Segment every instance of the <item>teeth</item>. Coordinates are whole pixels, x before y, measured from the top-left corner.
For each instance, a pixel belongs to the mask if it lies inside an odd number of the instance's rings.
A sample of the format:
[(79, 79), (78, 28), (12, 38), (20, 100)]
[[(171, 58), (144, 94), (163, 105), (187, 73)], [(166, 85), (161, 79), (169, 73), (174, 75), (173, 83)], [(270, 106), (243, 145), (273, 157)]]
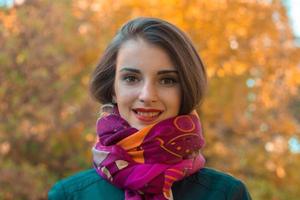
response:
[(137, 111), (137, 114), (145, 117), (153, 117), (158, 115), (160, 113), (158, 112), (143, 112)]

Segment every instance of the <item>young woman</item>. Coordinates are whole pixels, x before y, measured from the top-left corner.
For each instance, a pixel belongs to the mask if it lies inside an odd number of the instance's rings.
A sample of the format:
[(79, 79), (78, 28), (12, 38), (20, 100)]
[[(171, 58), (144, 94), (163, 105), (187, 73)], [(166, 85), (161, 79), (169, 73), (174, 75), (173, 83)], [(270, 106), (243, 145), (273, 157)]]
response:
[(194, 110), (200, 103), (204, 97), (206, 86), (206, 72), (199, 56), (189, 38), (175, 26), (163, 20), (154, 18), (137, 18), (125, 24), (116, 35), (104, 53), (93, 74), (91, 81), (91, 92), (96, 99), (103, 104), (102, 114), (97, 122), (97, 133), (99, 137), (97, 144), (93, 147), (94, 169), (87, 170), (59, 182), (49, 191), (49, 199), (77, 199), (148, 200), (163, 200), (170, 199), (191, 200), (195, 199), (208, 200), (242, 200), (251, 199), (249, 194), (244, 184), (236, 178), (212, 169), (204, 168), (205, 160), (200, 151), (204, 144), (201, 125), (197, 114)]

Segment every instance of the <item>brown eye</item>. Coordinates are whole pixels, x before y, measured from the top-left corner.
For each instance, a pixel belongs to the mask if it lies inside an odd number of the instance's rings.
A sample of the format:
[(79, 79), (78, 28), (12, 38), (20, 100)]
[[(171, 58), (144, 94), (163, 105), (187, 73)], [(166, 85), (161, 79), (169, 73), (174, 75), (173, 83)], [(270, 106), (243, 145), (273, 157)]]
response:
[(133, 75), (126, 75), (122, 77), (122, 80), (126, 82), (127, 83), (134, 83), (139, 81), (138, 77), (137, 77)]
[(162, 78), (160, 81), (161, 84), (164, 85), (173, 85), (178, 83), (177, 79), (173, 78)]

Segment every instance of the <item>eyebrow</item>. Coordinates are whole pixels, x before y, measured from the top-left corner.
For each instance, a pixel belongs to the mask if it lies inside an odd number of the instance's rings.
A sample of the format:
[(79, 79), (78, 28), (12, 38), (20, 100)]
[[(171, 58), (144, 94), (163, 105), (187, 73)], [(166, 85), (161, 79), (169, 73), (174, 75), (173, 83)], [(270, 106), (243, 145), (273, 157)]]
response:
[[(161, 70), (156, 74), (160, 75), (163, 74), (174, 73), (178, 74), (178, 71), (176, 70)], [(140, 70), (133, 68), (129, 68), (125, 67), (126, 68), (122, 68), (120, 71), (120, 72), (127, 71), (137, 73), (141, 73)]]

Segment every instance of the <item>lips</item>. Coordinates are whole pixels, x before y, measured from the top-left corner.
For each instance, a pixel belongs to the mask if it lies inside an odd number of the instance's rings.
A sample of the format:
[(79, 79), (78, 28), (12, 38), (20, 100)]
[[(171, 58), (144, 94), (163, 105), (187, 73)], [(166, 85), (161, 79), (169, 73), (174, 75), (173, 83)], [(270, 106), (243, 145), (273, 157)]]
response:
[(156, 120), (160, 115), (162, 112), (162, 110), (154, 109), (137, 108), (136, 109), (132, 109), (135, 115), (140, 121), (147, 122), (152, 122)]

